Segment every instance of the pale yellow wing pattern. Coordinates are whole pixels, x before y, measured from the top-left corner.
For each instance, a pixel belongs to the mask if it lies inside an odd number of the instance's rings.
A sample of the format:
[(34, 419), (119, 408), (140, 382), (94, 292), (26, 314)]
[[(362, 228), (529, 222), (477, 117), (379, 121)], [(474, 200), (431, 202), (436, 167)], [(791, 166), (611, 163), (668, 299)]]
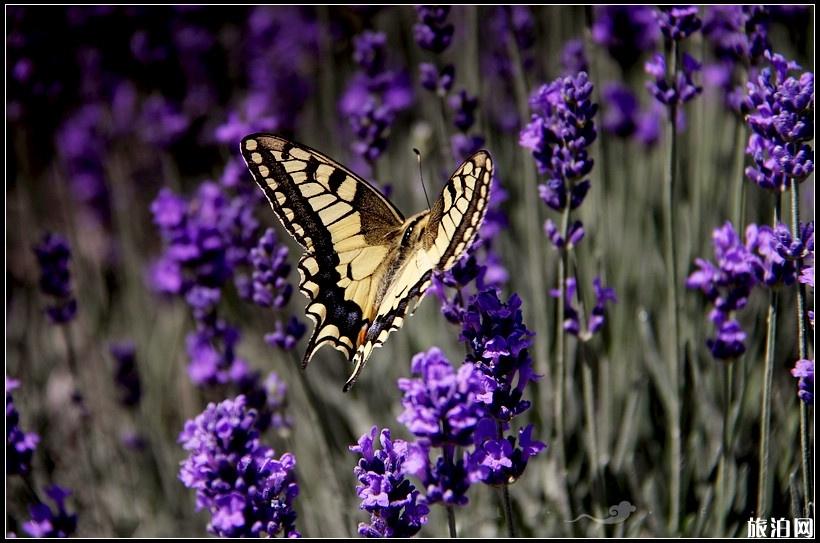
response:
[(407, 312), (415, 309), (430, 285), (432, 274), (435, 270), (447, 271), (464, 255), (474, 240), (486, 212), (489, 198), (493, 166), (491, 158), (486, 151), (479, 151), (463, 163), (455, 172), (430, 211), (418, 215), (407, 220), (404, 226), (403, 243), (408, 239), (412, 242), (404, 255), (400, 246), (392, 267), (397, 268), (393, 274), (388, 271), (389, 282), (380, 301), (373, 324), (368, 327), (367, 332), (355, 354), (353, 373), (345, 385), (345, 391), (353, 385), (374, 349), (381, 346), (391, 332), (401, 327)]
[(401, 230), (404, 219), (400, 212), (371, 185), (328, 157), (312, 149), (269, 134), (254, 134), (242, 139), (241, 150), (250, 170), (284, 227), (306, 251), (298, 265), (301, 278), (300, 289), (310, 300), (305, 312), (316, 324), (303, 360), (304, 366), (321, 346), (328, 344), (341, 351), (351, 360), (357, 349), (362, 329), (374, 320), (377, 296), (392, 249)]

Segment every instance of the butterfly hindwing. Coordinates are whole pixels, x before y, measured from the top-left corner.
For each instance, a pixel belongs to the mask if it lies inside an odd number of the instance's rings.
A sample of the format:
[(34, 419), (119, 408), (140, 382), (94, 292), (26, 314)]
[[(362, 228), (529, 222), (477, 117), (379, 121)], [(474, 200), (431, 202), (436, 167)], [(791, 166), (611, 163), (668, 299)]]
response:
[[(447, 271), (463, 256), (474, 240), (486, 212), (492, 176), (492, 161), (487, 151), (479, 151), (463, 163), (454, 173), (430, 211), (416, 217), (419, 235), (411, 253), (402, 260), (401, 267), (391, 278), (390, 284), (381, 298), (375, 319), (368, 329), (363, 343), (359, 346), (355, 355), (353, 373), (345, 385), (345, 391), (352, 387), (374, 349), (381, 346), (391, 332), (400, 328), (407, 313), (415, 309), (431, 283), (432, 272)], [(412, 224), (412, 217), (406, 222)]]
[(310, 300), (305, 312), (317, 323), (305, 354), (304, 363), (324, 344), (330, 344), (351, 359), (358, 346), (358, 340), (363, 324), (373, 318), (375, 298), (391, 248), (404, 220), (400, 212), (374, 188), (365, 181), (326, 156), (309, 148), (272, 135), (255, 134), (242, 139), (241, 150), (250, 170), (284, 227), (306, 251), (298, 266), (301, 278), (300, 289)]

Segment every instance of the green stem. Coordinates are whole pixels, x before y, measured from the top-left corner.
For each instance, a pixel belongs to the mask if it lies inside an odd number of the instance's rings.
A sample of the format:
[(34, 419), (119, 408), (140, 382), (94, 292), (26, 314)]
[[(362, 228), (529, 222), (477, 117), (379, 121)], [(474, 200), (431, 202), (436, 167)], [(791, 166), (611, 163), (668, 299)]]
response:
[[(813, 468), (811, 460), (811, 448), (810, 423), (808, 415), (808, 408), (807, 403), (800, 401), (801, 456), (803, 492), (803, 514), (807, 517), (811, 515), (811, 504), (813, 497)], [(806, 290), (803, 283), (797, 282), (797, 311), (799, 359), (808, 359), (808, 334), (806, 314)], [(800, 237), (799, 190), (799, 182), (793, 177), (791, 181), (791, 224), (792, 238), (796, 240)], [(798, 270), (802, 269), (802, 257), (798, 262)]]
[(728, 490), (728, 473), (731, 449), (731, 423), (734, 362), (730, 361), (724, 366), (724, 404), (722, 438), (721, 452), (717, 478), (716, 499), (717, 514), (716, 519), (716, 531), (714, 535), (724, 538), (725, 520), (731, 508), (731, 501)]
[[(758, 482), (757, 511), (755, 515), (759, 518), (768, 518), (769, 508), (770, 481), (769, 468), (771, 401), (777, 322), (778, 294), (775, 289), (770, 289), (767, 322), (767, 330), (766, 349), (761, 407), (761, 428), (759, 450), (760, 468)], [(779, 192), (775, 196), (775, 202), (773, 216), (773, 225), (777, 225), (780, 221), (780, 208), (781, 196)]]
[[(512, 510), (512, 502), (509, 490), (509, 485), (505, 483), (502, 487), (502, 500), (504, 504), (506, 522), (507, 526), (508, 537), (512, 538), (516, 536), (515, 528)], [(497, 420), (497, 432), (499, 441), (504, 439), (503, 430), (503, 426), (501, 422)]]
[[(678, 406), (680, 401), (680, 388), (682, 369), (680, 357), (680, 337), (677, 259), (677, 246), (675, 232), (677, 206), (675, 205), (677, 168), (677, 134), (675, 124), (678, 109), (674, 104), (670, 107), (669, 130), (670, 149), (665, 201), (665, 228), (668, 308), (673, 331), (670, 353), (672, 387)], [(670, 444), (669, 527), (672, 532), (676, 532), (679, 526), (681, 486), (682, 452), (680, 418), (680, 409), (674, 409), (670, 415)], [(672, 81), (677, 79), (679, 49), (677, 42), (673, 40), (670, 57), (671, 75)]]

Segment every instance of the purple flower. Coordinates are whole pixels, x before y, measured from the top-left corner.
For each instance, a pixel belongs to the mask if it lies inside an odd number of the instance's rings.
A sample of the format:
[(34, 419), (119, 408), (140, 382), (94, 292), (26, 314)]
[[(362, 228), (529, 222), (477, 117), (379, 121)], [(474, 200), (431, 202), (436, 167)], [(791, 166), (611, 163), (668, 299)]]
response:
[(111, 354), (115, 362), (114, 375), (114, 379), (119, 389), (120, 395), (120, 402), (127, 407), (134, 407), (139, 403), (142, 393), (140, 376), (136, 364), (136, 350), (133, 342), (128, 341), (126, 342), (111, 344), (109, 348)]
[(607, 132), (612, 133), (620, 137), (627, 138), (633, 135), (637, 129), (639, 106), (637, 98), (629, 88), (619, 83), (609, 83), (603, 88), (602, 98), (605, 105), (602, 122), (602, 126)]
[(193, 383), (198, 386), (210, 386), (234, 382), (248, 372), (248, 364), (236, 355), (235, 346), (238, 342), (240, 337), (239, 331), (221, 320), (207, 324), (199, 324), (196, 331), (189, 333), (186, 339), (187, 351), (189, 358), (188, 374)]
[[(408, 457), (408, 443), (399, 440), (392, 441), (389, 429), (378, 430), (375, 425), (369, 433), (365, 434), (358, 440), (358, 444), (349, 447), (350, 451), (362, 455), (353, 471), (358, 483), (356, 490), (357, 494), (362, 501), (361, 508), (371, 514), (370, 523), (359, 523), (359, 535), (370, 537), (409, 537), (415, 535), (427, 521), (429, 508), (417, 489), (406, 477), (403, 466)], [(377, 436), (382, 449), (374, 448)]]
[(280, 320), (275, 323), (275, 332), (265, 335), (265, 340), (269, 345), (277, 347), (285, 351), (289, 351), (295, 348), (299, 341), (306, 331), (306, 327), (296, 316), (291, 316), (288, 320), (287, 325), (283, 325)]
[(698, 15), (698, 8), (695, 6), (665, 6), (659, 8), (657, 12), (658, 21), (663, 35), (668, 39), (676, 41), (681, 41), (687, 38), (695, 32), (700, 29), (702, 23)]
[(619, 5), (615, 6), (596, 7), (592, 32), (592, 37), (595, 42), (607, 48), (610, 54), (619, 64), (623, 70), (629, 69), (636, 64), (644, 52), (652, 51), (658, 43), (660, 36), (659, 29), (653, 8), (648, 6), (633, 6)]
[(452, 88), (455, 77), (455, 67), (451, 64), (444, 65), (440, 70), (436, 68), (435, 64), (429, 63), (422, 63), (419, 65), (420, 81), (422, 87), (441, 96), (446, 96)]
[(524, 325), (520, 298), (514, 293), (507, 303), (501, 302), (495, 290), (489, 289), (479, 293), (471, 299), (462, 316), (462, 328), (460, 339), (466, 343), (471, 351), (467, 359), (481, 375), (483, 392), (476, 398), (486, 406), (490, 415), (499, 420), (507, 421), (529, 408), (530, 402), (522, 398), (527, 384), (538, 377), (533, 370), (529, 349), (534, 334)]
[(355, 137), (353, 145), (354, 151), (371, 165), (379, 158), (386, 148), (389, 131), (399, 112), (407, 108), (412, 103), (412, 92), (407, 74), (386, 69), (385, 54), (386, 36), (382, 33), (376, 33), (367, 31), (357, 38), (354, 58), (362, 69), (352, 78), (339, 103), (339, 108), (343, 115), (348, 118)]
[(19, 387), (19, 381), (6, 376), (5, 380), (6, 396), (6, 431), (7, 435), (6, 450), (6, 475), (25, 475), (30, 473), (32, 458), (40, 439), (36, 433), (23, 431), (19, 425), (19, 415), (13, 402), (12, 391)]
[(804, 72), (797, 78), (788, 72), (801, 69), (796, 63), (788, 61), (782, 56), (767, 51), (765, 55), (772, 65), (763, 69), (756, 79), (747, 83), (748, 95), (745, 103), (750, 113), (747, 117), (747, 123), (752, 130), (746, 151), (753, 158), (754, 164), (746, 169), (746, 176), (762, 188), (783, 191), (789, 188), (790, 179), (794, 178), (801, 182), (814, 171), (814, 152), (809, 142), (814, 138), (814, 77), (812, 72)]
[(500, 437), (496, 422), (490, 419), (483, 419), (479, 425), (475, 435), (475, 451), (469, 455), (470, 480), (474, 483), (479, 482), (491, 485), (504, 485), (514, 483), (525, 471), (528, 461), (546, 448), (546, 444), (532, 439), (533, 425), (529, 425), (519, 431), (517, 440), (512, 435), (506, 438)]
[[(592, 170), (593, 162), (586, 149), (595, 139), (597, 135), (593, 120), (598, 106), (590, 101), (593, 87), (586, 73), (582, 72), (575, 77), (560, 78), (539, 88), (530, 100), (531, 108), (535, 111), (529, 124), (521, 131), (519, 144), (531, 150), (540, 173), (546, 174), (559, 200), (565, 199), (566, 186), (564, 182), (582, 182), (582, 178)], [(564, 184), (564, 188), (559, 187), (558, 184)]]
[(153, 96), (144, 102), (136, 127), (137, 132), (144, 141), (152, 145), (167, 147), (173, 144), (185, 134), (190, 124), (190, 119), (173, 103), (161, 96)]
[(470, 95), (463, 89), (449, 98), (449, 104), (454, 113), (454, 124), (458, 130), (466, 133), (473, 125), (475, 121), (475, 112), (478, 107), (478, 98)]
[(790, 371), (793, 377), (798, 378), (798, 395), (801, 400), (809, 405), (813, 405), (814, 383), (814, 360), (803, 359), (797, 361), (794, 368)]
[(776, 238), (771, 228), (767, 226), (750, 225), (746, 231), (746, 243), (742, 242), (731, 223), (727, 223), (713, 232), (716, 263), (701, 259), (696, 259), (697, 270), (692, 273), (686, 281), (687, 288), (701, 290), (714, 307), (710, 313), (710, 319), (716, 327), (716, 337), (707, 339), (707, 345), (715, 358), (724, 360), (736, 358), (745, 351), (744, 341), (746, 336), (735, 317), (735, 312), (745, 307), (752, 290), (758, 284), (772, 285), (785, 277), (794, 276), (793, 267), (789, 270), (788, 262), (779, 255), (775, 246)]
[(77, 515), (67, 513), (65, 506), (65, 501), (70, 496), (71, 492), (56, 485), (46, 487), (46, 494), (56, 506), (56, 511), (52, 511), (50, 507), (44, 503), (40, 503), (30, 506), (31, 519), (25, 522), (22, 527), (25, 532), (32, 537), (41, 538), (64, 538), (69, 537), (76, 531), (77, 523)]
[(413, 374), (420, 377), (412, 379), (400, 379), (397, 386), (404, 394), (402, 401), (404, 410), (398, 418), (415, 436), (428, 440), (432, 446), (438, 447), (444, 444), (465, 445), (470, 443), (475, 424), (484, 415), (484, 407), (479, 399), (483, 391), (482, 384), (482, 377), (473, 364), (465, 363), (456, 371), (440, 349), (434, 347), (413, 357), (411, 368)]
[(645, 65), (645, 70), (653, 79), (645, 84), (651, 95), (660, 103), (666, 106), (671, 112), (674, 107), (679, 116), (675, 121), (679, 129), (683, 123), (683, 118), (679, 106), (688, 102), (702, 92), (702, 88), (694, 82), (694, 74), (700, 71), (701, 65), (692, 57), (684, 52), (681, 62), (680, 70), (674, 75), (675, 79), (673, 84), (668, 80), (666, 62), (664, 56), (659, 53), (654, 55)]
[(581, 72), (589, 72), (589, 63), (586, 57), (583, 44), (583, 40), (575, 38), (567, 41), (562, 48), (560, 58), (560, 64), (562, 71), (562, 76), (569, 77)]
[(384, 33), (369, 31), (365, 31), (354, 37), (354, 51), (353, 56), (354, 60), (361, 70), (369, 77), (374, 77), (384, 71), (385, 67), (385, 56), (386, 36)]
[[(583, 341), (589, 341), (602, 327), (604, 323), (607, 304), (618, 302), (613, 288), (604, 287), (600, 277), (596, 277), (593, 281), (593, 286), (595, 297), (595, 304), (590, 313), (585, 330), (581, 325), (580, 316), (580, 311), (576, 308), (575, 301), (578, 288), (576, 278), (570, 277), (566, 279), (565, 287), (563, 316), (564, 320), (563, 328), (567, 333), (577, 336)], [(559, 289), (554, 289), (549, 292), (552, 297), (558, 298), (562, 295)]]
[(288, 452), (277, 459), (273, 450), (261, 443), (256, 425), (257, 411), (247, 407), (245, 397), (241, 395), (232, 400), (209, 404), (205, 411), (192, 420), (187, 421), (178, 441), (189, 454), (181, 464), (179, 477), (185, 486), (196, 490), (197, 510), (206, 509), (211, 513), (210, 532), (223, 537), (271, 537), (281, 534), (289, 537), (300, 536), (295, 527), (296, 514), (292, 507), (299, 490), (295, 478), (295, 458)]
[(34, 249), (40, 268), (40, 274), (39, 285), (41, 292), (52, 299), (51, 304), (46, 307), (46, 313), (53, 324), (62, 324), (71, 321), (77, 313), (77, 303), (73, 295), (70, 284), (71, 279), (69, 267), (71, 256), (70, 248), (67, 240), (57, 233), (46, 233), (41, 241)]
[(760, 6), (718, 5), (720, 6), (707, 6), (703, 23), (703, 34), (711, 45), (716, 57), (722, 60), (733, 63), (755, 65), (763, 56), (764, 52), (770, 49), (768, 41), (768, 23), (770, 6)]
[(444, 456), (439, 456), (434, 463), (430, 462), (431, 445), (424, 439), (417, 442), (408, 444), (408, 454), (403, 466), (405, 472), (418, 478), (422, 483), (426, 492), (425, 500), (428, 505), (440, 503), (450, 506), (463, 506), (469, 502), (466, 493), (471, 485), (466, 463), (466, 452), (463, 459), (454, 460), (454, 447), (450, 445), (444, 445)]
[(419, 46), (436, 54), (439, 54), (446, 50), (451, 44), (454, 31), (453, 25), (447, 23), (447, 18), (450, 8), (449, 6), (416, 6), (417, 15), (419, 22), (414, 25), (413, 30), (415, 40)]
[(288, 262), (289, 249), (279, 241), (273, 228), (268, 228), (260, 239), (257, 246), (250, 251), (250, 261), (253, 267), (251, 299), (260, 307), (272, 307), (280, 309), (286, 306), (293, 291), (293, 287), (288, 281), (288, 276), (291, 268)]

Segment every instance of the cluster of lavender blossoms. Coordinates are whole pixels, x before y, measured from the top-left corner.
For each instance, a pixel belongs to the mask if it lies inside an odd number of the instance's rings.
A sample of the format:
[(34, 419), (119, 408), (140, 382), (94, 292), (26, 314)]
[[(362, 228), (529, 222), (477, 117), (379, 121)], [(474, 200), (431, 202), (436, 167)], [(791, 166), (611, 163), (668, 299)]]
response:
[[(400, 379), (398, 385), (403, 394), (403, 411), (397, 419), (417, 438), (415, 442), (389, 441), (389, 430), (382, 431), (383, 452), (378, 458), (378, 469), (373, 468), (372, 444), (376, 435), (376, 428), (360, 439), (358, 446), (350, 449), (363, 455), (356, 472), (361, 484), (357, 489), (363, 501), (362, 508), (372, 513), (371, 525), (362, 525), (359, 533), (385, 533), (384, 523), (395, 533), (407, 528), (404, 517), (399, 514), (402, 506), (410, 503), (414, 512), (421, 503), (425, 522), (428, 505), (462, 506), (468, 503), (467, 492), (471, 484), (507, 485), (516, 481), (523, 473), (530, 459), (546, 448), (545, 444), (532, 439), (533, 425), (519, 429), (517, 436), (504, 436), (513, 418), (527, 410), (531, 404), (523, 396), (527, 384), (536, 379), (529, 353), (533, 335), (523, 323), (520, 300), (515, 294), (505, 305), (494, 290), (486, 290), (473, 297), (463, 312), (461, 339), (468, 347), (467, 359), (457, 370), (437, 347), (417, 354), (411, 364), (412, 378)], [(425, 492), (422, 497), (406, 479), (410, 474), (420, 481)], [(412, 529), (419, 530), (418, 517), (410, 515)], [(392, 462), (387, 470), (383, 464), (388, 457)], [(462, 457), (457, 457), (457, 447), (463, 447)], [(391, 489), (401, 489), (393, 499)], [(374, 494), (384, 498), (375, 501)], [(386, 484), (385, 473), (390, 473)]]
[[(236, 391), (246, 396), (250, 405), (259, 411), (258, 422), (262, 431), (270, 424), (284, 423), (287, 419), (282, 414), (285, 398), (279, 393), (284, 385), (273, 372), (265, 379), (235, 352), (241, 336), (239, 330), (219, 316), (218, 306), (224, 290), (232, 279), (241, 297), (267, 308), (282, 309), (290, 299), (292, 288), (286, 278), (290, 271), (287, 248), (279, 242), (271, 228), (259, 236), (260, 226), (252, 211), (259, 199), (250, 186), (245, 190), (224, 183), (204, 182), (190, 199), (179, 196), (168, 189), (161, 190), (151, 207), (155, 222), (166, 244), (165, 251), (151, 271), (151, 283), (158, 292), (184, 298), (194, 317), (197, 326), (186, 338), (189, 377), (197, 386), (217, 386), (232, 385)], [(305, 329), (297, 324), (289, 324), (290, 339), (272, 343), (286, 350), (294, 348)]]
[[(801, 400), (808, 404), (813, 404), (814, 392), (814, 359), (801, 359), (796, 362), (795, 366), (791, 371), (792, 376), (798, 379), (798, 395)], [(802, 284), (810, 287), (814, 290), (814, 277), (815, 273), (814, 264), (814, 245), (812, 241), (806, 252), (802, 261), (802, 268), (797, 280)], [(812, 330), (814, 330), (814, 311), (810, 310), (808, 313), (809, 320)]]
[(288, 452), (276, 459), (275, 452), (260, 441), (257, 410), (251, 407), (245, 397), (241, 395), (217, 404), (210, 403), (205, 411), (192, 420), (187, 421), (179, 437), (180, 442), (190, 455), (181, 463), (179, 477), (185, 486), (196, 490), (196, 510), (208, 510), (211, 514), (208, 531), (222, 537), (272, 537), (280, 534), (289, 537), (296, 537), (300, 535), (295, 526), (296, 514), (292, 505), (300, 490), (295, 479), (295, 457)]
[(390, 129), (400, 112), (409, 107), (413, 99), (409, 76), (403, 72), (387, 69), (386, 52), (387, 35), (381, 32), (365, 31), (354, 38), (354, 59), (359, 69), (349, 83), (341, 99), (339, 106), (341, 112), (347, 118), (355, 136), (353, 147), (354, 152), (372, 166), (386, 149)]
[(731, 223), (727, 223), (713, 232), (713, 242), (715, 249), (715, 263), (700, 258), (696, 259), (697, 268), (686, 281), (687, 288), (700, 290), (713, 306), (709, 314), (709, 320), (715, 325), (716, 337), (707, 339), (707, 345), (714, 358), (722, 360), (732, 360), (744, 353), (746, 335), (737, 319), (737, 312), (745, 307), (754, 287), (775, 288), (794, 284), (798, 274), (798, 262), (814, 249), (814, 227), (813, 222), (803, 226), (799, 239), (793, 239), (787, 227), (781, 224), (774, 228), (764, 225), (751, 224), (746, 228), (745, 241), (741, 240)]
[(6, 376), (5, 380), (6, 400), (6, 432), (7, 436), (6, 447), (6, 475), (25, 475), (30, 473), (33, 455), (40, 440), (39, 436), (33, 432), (25, 432), (20, 427), (19, 414), (14, 404), (12, 392), (18, 388), (20, 384), (18, 380), (12, 379)]
[[(350, 447), (351, 452), (360, 454), (361, 458), (353, 471), (359, 484), (356, 488), (357, 494), (362, 501), (361, 508), (371, 514), (370, 523), (360, 523), (358, 529), (360, 535), (368, 537), (410, 537), (416, 534), (427, 521), (429, 508), (418, 490), (407, 478), (404, 466), (408, 459), (408, 444), (400, 440), (392, 440), (389, 428), (379, 431), (374, 425), (370, 433), (364, 435), (358, 440), (358, 444)], [(377, 439), (381, 445), (381, 450), (375, 447)]]
[[(593, 119), (599, 107), (591, 100), (593, 87), (584, 71), (573, 77), (563, 77), (541, 86), (532, 96), (530, 104), (534, 112), (529, 123), (520, 132), (519, 144), (531, 151), (539, 172), (546, 177), (546, 182), (538, 186), (540, 199), (551, 209), (567, 216), (582, 204), (591, 186), (588, 176), (594, 163), (587, 150), (598, 136)], [(565, 284), (550, 293), (559, 298), (565, 288), (564, 309), (564, 330), (587, 341), (602, 327), (606, 303), (616, 301), (612, 289), (603, 287), (599, 277), (594, 280), (596, 300), (595, 307), (584, 330), (580, 323), (579, 314), (573, 300), (578, 281), (573, 277), (568, 277)], [(585, 231), (581, 221), (566, 222), (565, 229), (549, 218), (544, 225), (545, 232), (553, 247), (560, 251), (566, 251), (575, 247), (584, 239)]]
[[(693, 57), (687, 53), (683, 53), (681, 59), (673, 58), (673, 68), (669, 68), (664, 54), (656, 53), (645, 63), (645, 70), (652, 78), (645, 84), (649, 92), (658, 102), (666, 107), (672, 120), (680, 131), (685, 125), (685, 116), (681, 106), (690, 101), (702, 92), (702, 87), (695, 83), (695, 75), (701, 71), (701, 64)], [(701, 21), (698, 15), (698, 8), (693, 6), (667, 7), (659, 9), (656, 13), (659, 26), (666, 40), (674, 45), (672, 49), (672, 58), (677, 56), (678, 44), (688, 38), (701, 27)]]
[(70, 491), (59, 486), (53, 485), (46, 488), (46, 495), (57, 507), (55, 512), (46, 504), (41, 502), (29, 507), (31, 519), (23, 524), (22, 528), (29, 536), (37, 538), (68, 538), (77, 530), (77, 514), (67, 512), (65, 504), (67, 498), (71, 495)]
[(600, 6), (595, 8), (593, 25), (591, 30), (593, 39), (597, 44), (606, 48), (611, 56), (620, 66), (623, 72), (633, 68), (646, 51), (650, 51), (655, 48), (660, 38), (658, 22), (653, 8), (649, 6), (633, 6), (619, 5), (617, 6)]
[(64, 324), (70, 322), (75, 317), (77, 310), (77, 302), (72, 292), (71, 285), (71, 276), (69, 268), (71, 253), (68, 241), (60, 235), (55, 233), (46, 233), (41, 241), (34, 249), (40, 268), (40, 274), (39, 285), (41, 292), (50, 298), (51, 302), (46, 308), (46, 313), (52, 323), (57, 324)]
[(763, 59), (765, 51), (770, 49), (768, 38), (768, 23), (771, 8), (767, 6), (707, 6), (701, 31), (711, 47), (717, 62), (705, 68), (704, 75), (708, 82), (722, 91), (725, 103), (738, 114), (745, 114), (744, 89), (741, 83)]
[(746, 104), (748, 111), (747, 122), (751, 131), (746, 152), (753, 158), (754, 164), (746, 169), (746, 176), (761, 188), (783, 192), (789, 189), (792, 178), (802, 183), (814, 170), (814, 152), (810, 142), (814, 137), (814, 76), (812, 72), (802, 72), (798, 78), (788, 73), (801, 68), (794, 62), (786, 60), (783, 56), (766, 51), (765, 57), (772, 65), (762, 69), (756, 79), (747, 84), (748, 93)]

